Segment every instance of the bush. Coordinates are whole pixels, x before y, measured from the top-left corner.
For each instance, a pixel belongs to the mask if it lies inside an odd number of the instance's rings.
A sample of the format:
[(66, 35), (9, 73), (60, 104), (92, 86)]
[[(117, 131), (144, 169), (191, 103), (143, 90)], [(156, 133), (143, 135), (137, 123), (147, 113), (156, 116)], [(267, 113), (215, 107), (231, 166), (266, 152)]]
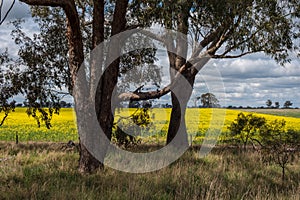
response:
[(244, 113), (239, 113), (236, 120), (234, 120), (228, 128), (230, 131), (231, 139), (237, 143), (242, 145), (245, 151), (248, 143), (250, 142), (254, 144), (255, 137), (258, 135), (259, 129), (265, 125), (267, 120), (263, 117), (259, 117), (252, 114), (245, 115)]
[(115, 123), (114, 124), (113, 138), (112, 139), (118, 146), (122, 146), (126, 148), (131, 145), (136, 145), (141, 142), (141, 141), (142, 140), (137, 137), (140, 136), (143, 131), (145, 131), (149, 130), (152, 124), (150, 114), (149, 108), (138, 108), (133, 114), (128, 117), (120, 117), (120, 119)]
[(285, 179), (285, 170), (288, 164), (294, 162), (296, 156), (299, 156), (300, 137), (300, 133), (293, 130), (285, 130), (285, 124), (286, 124), (285, 120), (275, 120), (270, 123), (265, 125), (260, 131), (261, 142), (263, 159), (265, 163), (274, 163), (278, 165), (282, 168), (282, 183)]

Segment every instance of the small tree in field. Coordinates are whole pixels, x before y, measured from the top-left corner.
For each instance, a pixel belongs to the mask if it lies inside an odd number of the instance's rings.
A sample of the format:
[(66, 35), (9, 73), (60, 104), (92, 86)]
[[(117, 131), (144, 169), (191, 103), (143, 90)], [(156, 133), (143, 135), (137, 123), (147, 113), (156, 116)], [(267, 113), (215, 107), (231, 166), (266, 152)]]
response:
[(294, 104), (290, 101), (286, 101), (284, 104), (284, 108), (289, 108)]
[(272, 105), (272, 101), (270, 99), (266, 101), (266, 104), (268, 108), (271, 108)]
[(243, 149), (246, 150), (246, 146), (251, 140), (252, 144), (254, 144), (254, 140), (256, 140), (255, 138), (258, 134), (259, 129), (265, 125), (267, 120), (263, 117), (259, 117), (252, 114), (245, 115), (244, 113), (239, 113), (237, 119), (232, 122), (231, 125), (227, 128), (231, 131), (231, 135), (235, 141), (242, 144), (243, 145)]
[(282, 184), (285, 179), (285, 171), (288, 164), (294, 161), (297, 154), (299, 155), (300, 138), (300, 134), (293, 130), (286, 130), (285, 126), (286, 124), (285, 120), (276, 120), (272, 122), (261, 128), (260, 132), (262, 149), (263, 160), (267, 163), (274, 163), (280, 166), (282, 170)]
[(201, 100), (201, 104), (202, 102), (203, 107), (209, 108), (218, 107), (219, 105), (219, 103), (218, 105), (219, 101), (214, 94), (210, 93), (204, 93), (206, 94), (202, 94), (200, 98)]

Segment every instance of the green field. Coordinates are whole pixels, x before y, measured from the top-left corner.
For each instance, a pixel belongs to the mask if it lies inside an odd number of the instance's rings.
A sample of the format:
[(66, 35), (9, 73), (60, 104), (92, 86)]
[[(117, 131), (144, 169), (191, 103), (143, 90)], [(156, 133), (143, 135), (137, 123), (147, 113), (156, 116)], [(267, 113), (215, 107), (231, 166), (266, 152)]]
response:
[[(69, 108), (61, 110), (59, 115), (54, 115), (52, 122), (52, 128), (48, 129), (44, 126), (38, 127), (36, 122), (32, 117), (28, 117), (25, 111), (25, 108), (17, 108), (15, 112), (11, 113), (5, 122), (3, 126), (0, 127), (0, 141), (14, 141), (17, 133), (20, 142), (34, 141), (65, 142), (69, 140), (78, 141), (76, 125), (74, 121), (75, 117), (73, 109)], [(238, 110), (216, 109), (208, 109), (188, 108), (186, 115), (187, 133), (194, 137), (193, 140), (202, 140), (206, 132), (209, 128), (212, 130), (222, 129), (222, 133), (227, 133), (227, 128), (230, 124), (237, 116), (242, 111)], [(171, 109), (156, 108), (150, 110), (150, 113), (152, 124), (148, 131), (141, 133), (141, 136), (147, 136), (146, 141), (156, 141), (154, 142), (164, 141), (168, 126)], [(265, 117), (269, 122), (276, 119), (283, 119), (287, 121), (287, 128), (288, 128), (300, 131), (300, 110), (283, 110), (279, 109), (277, 110), (245, 110), (242, 112), (259, 112), (256, 115)], [(135, 111), (135, 109), (123, 109), (119, 112), (116, 112), (116, 120), (118, 120), (120, 116), (127, 117)], [(269, 112), (269, 114), (264, 114), (260, 112)]]
[(241, 111), (249, 112), (260, 113), (274, 115), (278, 116), (282, 116), (291, 117), (300, 118), (300, 109), (245, 109)]

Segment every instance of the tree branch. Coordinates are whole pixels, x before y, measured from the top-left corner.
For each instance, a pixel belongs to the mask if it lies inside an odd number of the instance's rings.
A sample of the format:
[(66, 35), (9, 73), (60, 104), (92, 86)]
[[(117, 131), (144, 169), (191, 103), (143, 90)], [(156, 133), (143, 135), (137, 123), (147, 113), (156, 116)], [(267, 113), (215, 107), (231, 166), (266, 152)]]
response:
[(5, 113), (5, 115), (2, 120), (0, 124), (0, 126), (2, 126), (5, 120), (8, 116), (8, 113)]
[(240, 42), (229, 48), (225, 51), (223, 51), (225, 52), (221, 55), (224, 56), (231, 51), (236, 48), (245, 43), (249, 41), (260, 31), (261, 31), (260, 29), (256, 31), (255, 31), (251, 36), (244, 40)]
[(136, 24), (134, 25), (130, 25), (125, 27), (125, 30), (131, 30), (136, 29), (144, 26), (141, 24)]
[(118, 96), (118, 98), (120, 101), (133, 100), (144, 100), (155, 99), (160, 98), (160, 97), (165, 95), (171, 91), (171, 86), (174, 84), (170, 84), (161, 90), (156, 91), (142, 92), (133, 92), (123, 93)]
[(0, 5), (0, 20), (1, 22), (2, 15), (3, 1), (4, 0), (1, 0)]
[(246, 52), (238, 55), (222, 55), (224, 54), (220, 55), (212, 55), (211, 57), (215, 59), (231, 58), (239, 58), (244, 56), (250, 54), (258, 52), (262, 52), (260, 51), (248, 51), (250, 52)]
[(1, 19), (2, 17), (2, 12), (3, 4), (3, 0), (2, 0), (0, 5), (0, 25), (2, 25), (2, 24), (7, 17), (9, 13), (12, 9), (15, 3), (15, 0), (13, 0), (12, 4), (11, 5), (6, 13), (3, 18), (4, 19)]
[(203, 49), (204, 48), (208, 46), (209, 44), (215, 40), (216, 40), (216, 36), (217, 38), (218, 36), (224, 29), (224, 24), (221, 25), (205, 37), (204, 38), (199, 44), (198, 46), (193, 53), (191, 57), (198, 57), (200, 53)]
[(136, 93), (140, 91), (144, 86), (145, 85), (143, 85), (139, 87), (132, 93)]
[(138, 90), (139, 88), (133, 92), (123, 93), (118, 96), (119, 101), (137, 100), (135, 101), (143, 100), (156, 99), (161, 97), (167, 94), (177, 85), (179, 81), (182, 77), (185, 71), (192, 67), (192, 65), (190, 62), (186, 62), (177, 72), (174, 78), (171, 83), (162, 89), (160, 90), (145, 92), (138, 92)]
[(59, 7), (63, 7), (70, 3), (73, 0), (19, 0), (22, 2), (32, 6), (44, 6)]
[[(216, 38), (216, 39), (210, 46), (208, 52), (210, 55), (214, 55), (219, 48), (225, 43), (234, 32), (235, 30), (239, 25), (241, 21), (241, 16), (239, 16), (237, 22), (235, 23), (234, 24), (233, 21), (234, 20), (229, 18), (227, 23), (225, 23), (224, 27), (223, 25), (223, 29), (220, 33), (222, 34), (219, 34), (220, 36)], [(230, 27), (230, 24), (233, 23), (232, 25), (231, 29)]]

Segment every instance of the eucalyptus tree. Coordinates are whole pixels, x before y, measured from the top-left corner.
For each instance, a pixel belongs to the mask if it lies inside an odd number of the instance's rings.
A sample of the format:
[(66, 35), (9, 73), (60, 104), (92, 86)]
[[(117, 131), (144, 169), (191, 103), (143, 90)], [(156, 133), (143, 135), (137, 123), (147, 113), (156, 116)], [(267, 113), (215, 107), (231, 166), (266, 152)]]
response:
[[(11, 32), (16, 44), (20, 46), (19, 54), (19, 59), (14, 62), (14, 75), (19, 79), (18, 88), (18, 92), (24, 94), (28, 105), (27, 113), (35, 118), (40, 126), (43, 121), (47, 127), (50, 128), (52, 115), (59, 112), (60, 102), (60, 97), (69, 94), (73, 95), (75, 102), (77, 102), (77, 110), (83, 110), (88, 102), (82, 103), (83, 94), (87, 88), (74, 89), (78, 71), (83, 63), (84, 57), (106, 38), (117, 34), (134, 26), (133, 22), (126, 22), (128, 1), (105, 2), (103, 1), (65, 1), (61, 2), (53, 1), (25, 1), (23, 2), (36, 6), (31, 7), (32, 15), (38, 24), (40, 29), (40, 33), (34, 34), (32, 38), (22, 31), (22, 24), (20, 20), (13, 22), (15, 29)], [(111, 140), (111, 133), (113, 124), (113, 120), (111, 104), (112, 93), (118, 81), (122, 83), (119, 88), (124, 92), (129, 86), (129, 82), (130, 78), (126, 71), (141, 65), (139, 70), (134, 71), (147, 78), (143, 81), (153, 81), (156, 85), (161, 81), (158, 66), (154, 65), (155, 48), (132, 52), (119, 58), (109, 66), (100, 80), (100, 84), (92, 82), (86, 84), (89, 80), (85, 77), (80, 80), (90, 87), (91, 92), (97, 88), (97, 93), (96, 97), (92, 96), (89, 98), (95, 98), (97, 115), (99, 122), (107, 137)], [(103, 165), (85, 148), (84, 144), (80, 143), (80, 152), (79, 169), (83, 172), (90, 172)], [(88, 72), (90, 77), (95, 76), (96, 66), (92, 64)], [(149, 42), (141, 38), (135, 38), (138, 43)], [(112, 53), (116, 49), (110, 49), (108, 53)], [(61, 92), (64, 88), (67, 92)], [(141, 68), (147, 68), (147, 70)]]
[(203, 106), (203, 107), (210, 108), (217, 107), (219, 106), (218, 102), (219, 104), (219, 101), (214, 94), (210, 93), (204, 93), (206, 94), (202, 94), (201, 97), (201, 102)]
[(269, 98), (266, 102), (267, 107), (270, 108), (271, 108), (272, 104), (272, 102)]
[[(139, 14), (141, 23), (144, 19), (149, 19), (149, 22), (154, 21), (167, 28), (183, 33), (183, 35), (177, 34), (170, 40), (166, 41), (163, 33), (161, 37), (155, 36), (154, 38), (164, 43), (168, 51), (169, 63), (169, 68), (175, 70), (170, 70), (171, 82), (175, 79), (177, 71), (183, 75), (193, 88), (195, 78), (198, 73), (210, 58), (215, 59), (230, 59), (239, 58), (249, 54), (261, 52), (272, 58), (277, 62), (283, 65), (291, 61), (289, 54), (294, 51), (299, 55), (299, 42), (300, 31), (299, 16), (300, 6), (298, 1), (281, 1), (273, 0), (269, 1), (255, 0), (230, 0), (220, 1), (216, 0), (204, 1), (194, 1), (180, 0), (174, 1), (138, 0), (136, 4), (136, 10), (141, 11)], [(172, 102), (173, 106), (171, 116), (168, 132), (167, 143), (170, 143), (175, 136), (179, 128), (179, 124), (184, 124), (184, 114), (185, 110), (179, 107), (186, 107), (192, 92), (190, 88), (190, 91), (178, 93), (177, 96), (172, 92)], [(188, 57), (188, 37), (194, 38), (191, 56)], [(187, 135), (182, 137), (183, 143), (187, 144)], [(185, 99), (180, 105), (178, 99)], [(148, 9), (140, 10), (141, 7), (147, 7)]]
[(284, 104), (284, 108), (289, 108), (294, 104), (290, 101), (286, 101)]

